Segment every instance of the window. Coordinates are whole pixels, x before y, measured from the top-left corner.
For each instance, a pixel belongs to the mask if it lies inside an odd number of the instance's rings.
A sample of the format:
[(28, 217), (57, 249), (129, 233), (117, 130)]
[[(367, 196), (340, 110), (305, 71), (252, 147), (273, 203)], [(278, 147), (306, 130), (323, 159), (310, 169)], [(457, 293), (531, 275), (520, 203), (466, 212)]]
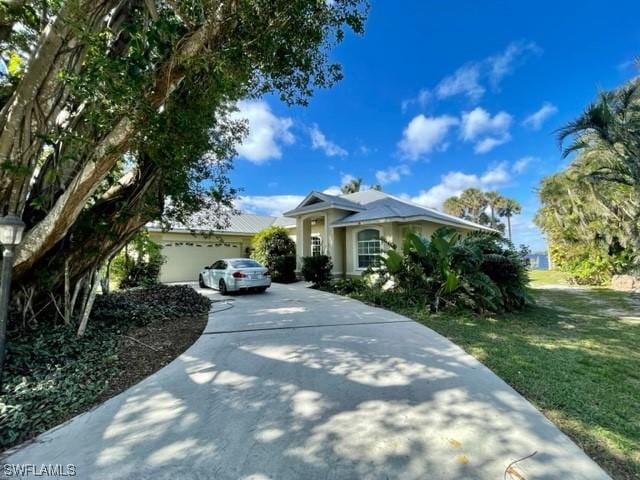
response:
[(230, 261), (230, 263), (233, 268), (257, 268), (262, 267), (262, 265), (256, 261), (251, 259), (243, 259), (239, 260), (234, 260)]
[(312, 256), (318, 256), (322, 254), (322, 241), (320, 236), (312, 236), (311, 238)]
[(360, 269), (364, 269), (368, 267), (375, 267), (379, 265), (381, 249), (380, 235), (378, 230), (372, 229), (369, 229), (358, 232), (357, 237), (357, 267)]

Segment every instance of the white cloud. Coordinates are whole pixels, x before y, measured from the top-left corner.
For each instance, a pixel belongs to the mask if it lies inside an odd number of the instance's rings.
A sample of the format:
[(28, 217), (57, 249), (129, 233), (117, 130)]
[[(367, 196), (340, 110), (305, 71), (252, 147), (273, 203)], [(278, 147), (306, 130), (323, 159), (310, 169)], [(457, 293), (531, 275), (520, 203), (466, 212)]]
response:
[(521, 158), (514, 163), (512, 167), (512, 171), (517, 174), (520, 174), (524, 172), (530, 164), (539, 160), (537, 157), (530, 156), (526, 156)]
[(482, 190), (493, 190), (508, 183), (511, 179), (505, 162), (498, 165), (485, 171), (482, 175), (472, 174), (456, 171), (449, 172), (441, 177), (440, 183), (426, 190), (421, 191), (418, 195), (410, 198), (415, 203), (432, 208), (441, 208), (445, 200), (452, 196), (457, 196), (463, 191), (468, 188), (478, 188)]
[(481, 64), (475, 63), (470, 63), (459, 68), (452, 74), (442, 79), (436, 87), (435, 92), (438, 98), (442, 99), (462, 94), (466, 96), (473, 101), (479, 100), (485, 92), (485, 88), (480, 84), (481, 70)]
[(479, 61), (468, 62), (451, 74), (446, 76), (432, 89), (423, 88), (416, 97), (401, 102), (403, 112), (411, 105), (416, 104), (423, 107), (434, 96), (440, 100), (459, 95), (465, 96), (470, 100), (475, 103), (486, 93), (488, 83), (494, 90), (498, 89), (503, 78), (514, 71), (517, 66), (522, 63), (529, 54), (540, 54), (542, 50), (533, 42), (512, 42), (503, 51)]
[(404, 164), (401, 164), (396, 166), (392, 166), (384, 170), (380, 170), (376, 172), (376, 179), (381, 185), (385, 185), (391, 183), (396, 182), (400, 180), (402, 176), (406, 176), (410, 174), (410, 170), (408, 166)]
[(293, 119), (286, 117), (279, 117), (273, 114), (268, 104), (263, 100), (244, 100), (237, 103), (238, 111), (232, 113), (231, 118), (235, 120), (245, 119), (248, 123), (249, 134), (237, 148), (238, 154), (242, 157), (256, 164), (265, 164), (269, 159), (282, 157), (282, 146), (294, 143), (295, 138), (290, 129), (293, 124)]
[(533, 130), (540, 130), (544, 122), (558, 111), (557, 107), (549, 102), (545, 102), (539, 110), (530, 115), (526, 117), (522, 123), (522, 125)]
[(512, 116), (503, 111), (499, 112), (493, 116), (481, 107), (478, 107), (469, 112), (463, 112), (462, 116), (461, 131), (461, 136), (464, 141), (474, 143), (474, 151), (477, 153), (486, 153), (497, 146), (508, 142), (511, 138), (509, 130), (512, 120)]
[(427, 89), (421, 89), (416, 97), (408, 99), (402, 101), (401, 106), (403, 112), (407, 110), (411, 106), (415, 104), (419, 105), (421, 107), (425, 107), (431, 98), (432, 96), (431, 92)]
[(445, 140), (450, 128), (458, 124), (458, 120), (451, 116), (445, 115), (437, 117), (426, 117), (421, 114), (414, 117), (409, 123), (403, 132), (402, 138), (398, 144), (399, 149), (404, 156), (412, 160), (416, 160), (421, 156), (430, 152), (437, 148), (446, 149)]
[(312, 149), (319, 149), (323, 150), (326, 155), (330, 157), (335, 156), (347, 156), (348, 152), (343, 148), (331, 141), (327, 139), (323, 132), (319, 128), (317, 124), (315, 124), (310, 128), (309, 132), (312, 142)]
[(304, 196), (298, 195), (273, 195), (269, 196), (241, 196), (234, 202), (237, 209), (245, 213), (249, 213), (274, 216), (281, 216), (283, 212), (293, 209), (304, 199)]
[(538, 55), (542, 53), (541, 48), (533, 42), (511, 42), (504, 51), (486, 59), (486, 63), (488, 67), (488, 78), (494, 88), (497, 88), (502, 80), (505, 76), (512, 73), (515, 67), (528, 53), (532, 53)]

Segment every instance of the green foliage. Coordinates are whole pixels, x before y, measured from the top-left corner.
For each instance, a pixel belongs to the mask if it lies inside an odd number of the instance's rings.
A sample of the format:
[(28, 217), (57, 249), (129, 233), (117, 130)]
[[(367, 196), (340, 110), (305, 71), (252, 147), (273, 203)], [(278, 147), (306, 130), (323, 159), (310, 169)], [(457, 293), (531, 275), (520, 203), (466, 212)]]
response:
[(301, 272), (305, 280), (305, 281), (312, 282), (315, 287), (319, 287), (327, 285), (330, 282), (332, 274), (331, 272), (333, 267), (330, 257), (323, 255), (314, 255), (316, 256), (303, 257), (302, 262), (302, 267)]
[[(476, 188), (468, 188), (462, 192), (459, 196), (454, 196), (446, 199), (443, 205), (443, 209), (447, 213), (479, 224), (488, 226), (501, 232), (505, 232), (505, 225), (500, 221), (498, 217), (503, 217), (507, 219), (507, 228), (510, 239), (511, 237), (511, 218), (521, 212), (521, 205), (514, 199), (507, 198), (494, 191), (484, 192)], [(485, 213), (488, 209), (490, 214)]]
[(462, 236), (450, 228), (438, 228), (429, 240), (409, 231), (405, 236), (401, 252), (390, 249), (383, 258), (383, 267), (380, 273), (382, 277), (387, 276), (395, 282), (393, 290), (403, 296), (411, 303), (429, 305), (436, 312), (442, 305), (480, 311), (507, 311), (521, 308), (528, 303), (526, 263), (523, 253), (515, 250), (511, 244), (497, 233), (475, 232)]
[(347, 278), (345, 279), (338, 279), (333, 282), (330, 287), (330, 291), (340, 295), (346, 295), (344, 296), (354, 295), (358, 295), (363, 293), (367, 290), (369, 286), (365, 280), (361, 278)]
[(119, 288), (124, 289), (138, 287), (147, 287), (158, 283), (161, 266), (165, 263), (166, 259), (161, 252), (161, 247), (150, 239), (147, 231), (140, 231), (123, 249), (113, 260), (111, 266), (111, 272), (115, 280), (119, 281)]
[(45, 329), (10, 332), (0, 405), (0, 448), (5, 448), (46, 430), (78, 413), (98, 399), (107, 386), (108, 382), (119, 374), (117, 363), (117, 348), (119, 336), (132, 326), (142, 326), (154, 320), (206, 314), (210, 307), (210, 300), (200, 295), (188, 286), (173, 286), (157, 285), (150, 288), (97, 296), (85, 335), (78, 338), (75, 334), (75, 328), (59, 325)]
[(621, 88), (601, 93), (596, 101), (587, 107), (584, 113), (559, 131), (560, 141), (571, 140), (562, 154), (578, 153), (567, 169), (543, 180), (539, 192), (542, 207), (536, 215), (535, 222), (546, 234), (554, 266), (567, 273), (575, 283), (596, 284), (607, 283), (613, 273), (636, 273), (640, 268), (640, 138), (638, 127), (640, 120), (640, 79), (635, 78)]
[(296, 252), (295, 242), (289, 237), (289, 231), (284, 227), (270, 226), (257, 233), (254, 237), (252, 243), (252, 250), (251, 257), (267, 267), (271, 273), (271, 277), (273, 282), (288, 283), (295, 281)]

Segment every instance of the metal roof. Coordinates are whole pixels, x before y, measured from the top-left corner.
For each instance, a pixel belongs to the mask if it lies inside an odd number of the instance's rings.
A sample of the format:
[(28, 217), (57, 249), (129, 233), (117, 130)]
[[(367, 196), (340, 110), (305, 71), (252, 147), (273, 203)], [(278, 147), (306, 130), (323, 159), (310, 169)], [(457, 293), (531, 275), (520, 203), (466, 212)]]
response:
[[(222, 229), (216, 228), (215, 223), (206, 212), (198, 212), (192, 216), (187, 224), (176, 222), (171, 223), (169, 231), (196, 231), (226, 233), (249, 234), (254, 234), (272, 225), (279, 226), (288, 226), (295, 225), (295, 219), (288, 218), (250, 214), (229, 215), (229, 224), (227, 228)], [(147, 228), (154, 229), (161, 229), (162, 227), (158, 222), (149, 223)]]
[[(333, 223), (333, 226), (343, 226), (368, 222), (393, 219), (398, 220), (422, 217), (427, 220), (448, 225), (455, 225), (472, 229), (489, 230), (493, 229), (472, 222), (403, 200), (383, 192), (378, 192), (375, 194), (369, 194), (360, 196), (361, 201), (373, 200), (366, 203), (366, 210), (352, 214)], [(377, 197), (377, 201), (372, 199)]]
[[(285, 216), (297, 215), (300, 214), (328, 208), (338, 208), (356, 212), (364, 209), (362, 205), (342, 196), (331, 195), (320, 192), (312, 191), (296, 208), (284, 213)], [(312, 200), (316, 200), (315, 202), (309, 203)]]

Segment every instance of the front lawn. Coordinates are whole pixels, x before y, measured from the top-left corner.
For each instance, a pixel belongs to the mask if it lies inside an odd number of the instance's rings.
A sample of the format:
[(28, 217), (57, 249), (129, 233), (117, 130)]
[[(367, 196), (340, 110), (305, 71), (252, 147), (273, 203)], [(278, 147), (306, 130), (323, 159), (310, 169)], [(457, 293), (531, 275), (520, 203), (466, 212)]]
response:
[(423, 309), (394, 306), (395, 310), (418, 321), (444, 335), (481, 361), (533, 403), (562, 430), (569, 435), (598, 463), (617, 479), (640, 479), (640, 342), (640, 298), (603, 288), (579, 289), (558, 285), (563, 277), (543, 272), (535, 274), (533, 294), (537, 304), (520, 312), (486, 317), (472, 314), (446, 314), (430, 315)]

